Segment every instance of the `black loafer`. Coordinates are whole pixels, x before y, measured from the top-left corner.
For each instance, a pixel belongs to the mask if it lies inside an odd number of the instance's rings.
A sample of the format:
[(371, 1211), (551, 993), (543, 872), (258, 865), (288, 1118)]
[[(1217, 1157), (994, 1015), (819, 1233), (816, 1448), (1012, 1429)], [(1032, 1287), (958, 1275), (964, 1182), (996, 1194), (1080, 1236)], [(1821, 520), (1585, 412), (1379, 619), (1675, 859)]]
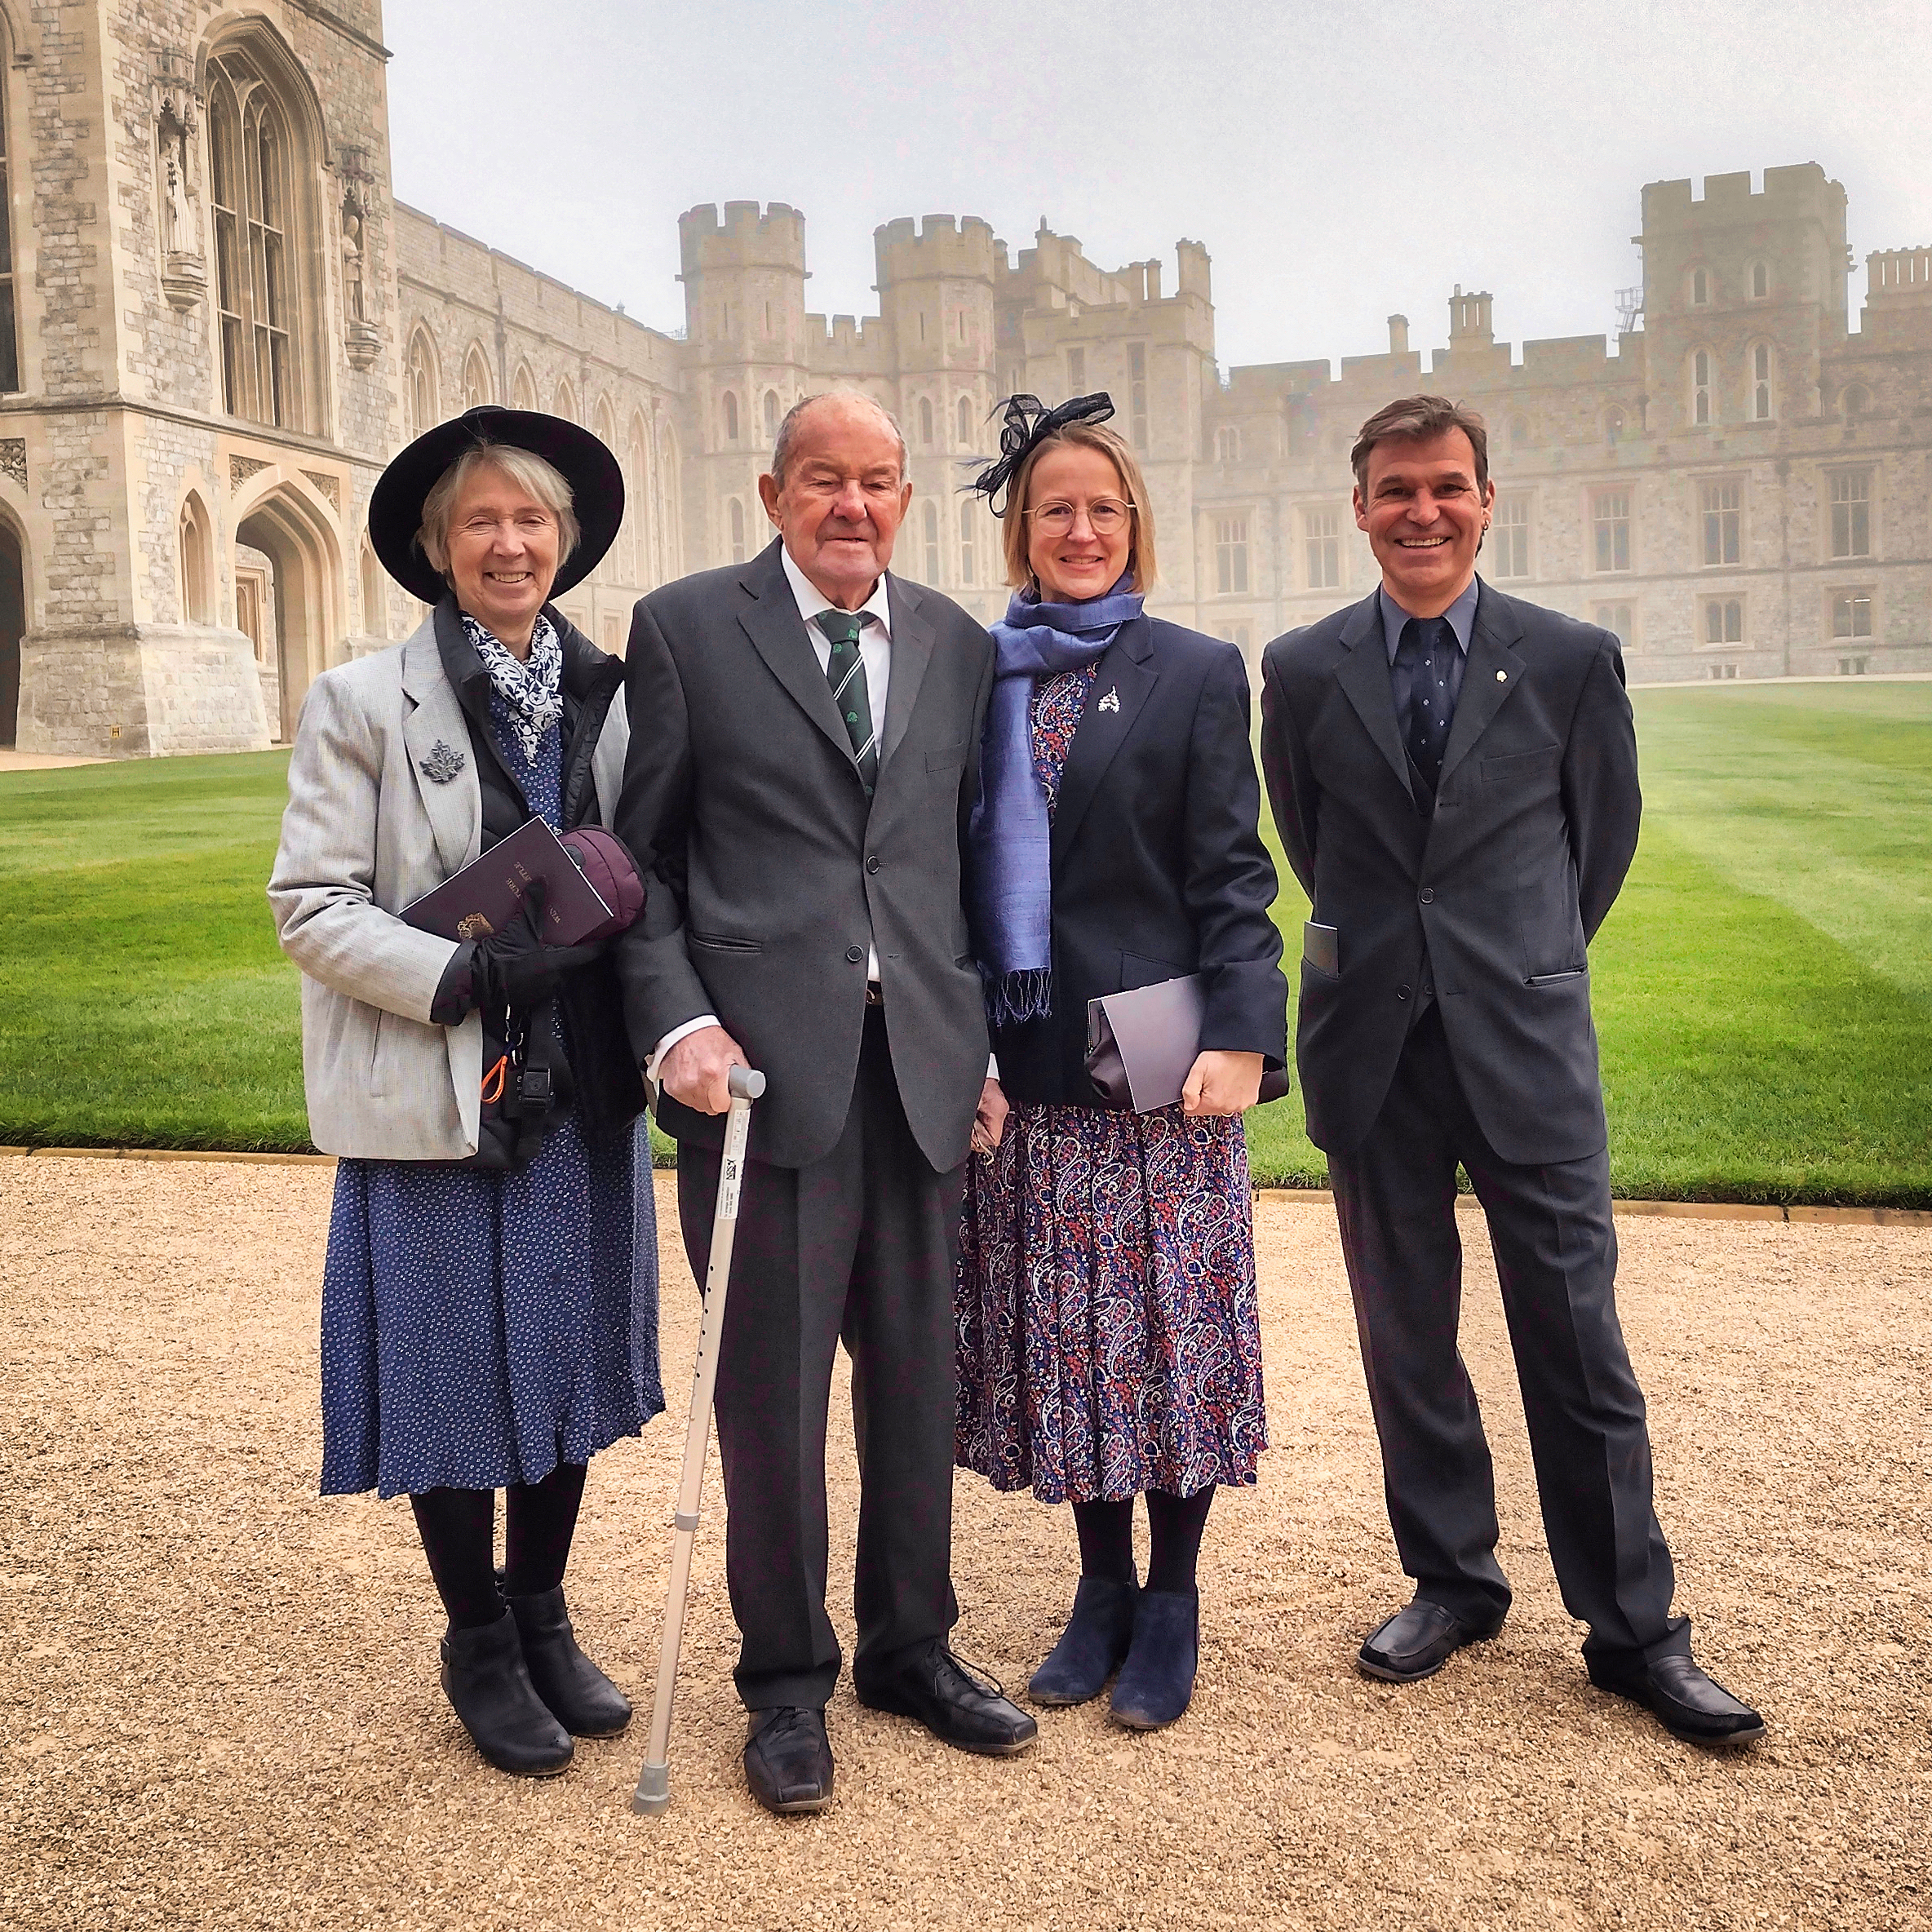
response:
[(835, 1768), (822, 1711), (797, 1707), (779, 1707), (751, 1713), (743, 1760), (748, 1788), (763, 1806), (779, 1816), (809, 1814), (823, 1810), (832, 1801)]
[(565, 1730), (576, 1736), (591, 1739), (614, 1738), (627, 1726), (632, 1713), (629, 1700), (577, 1645), (561, 1586), (549, 1591), (507, 1599), (520, 1635), (525, 1659), (538, 1695)]
[(574, 1755), (572, 1739), (536, 1693), (525, 1664), (514, 1620), (507, 1609), (496, 1623), (478, 1628), (450, 1629), (441, 1643), (441, 1684), (448, 1699), (484, 1757), (499, 1770), (514, 1775), (547, 1778), (568, 1770)]
[(1500, 1623), (1478, 1628), (1465, 1623), (1442, 1606), (1417, 1598), (1377, 1628), (1363, 1643), (1358, 1655), (1358, 1668), (1366, 1674), (1383, 1681), (1404, 1684), (1420, 1681), (1437, 1673), (1457, 1649), (1492, 1637), (1501, 1628)]
[(1742, 1744), (1763, 1737), (1766, 1727), (1760, 1714), (1729, 1693), (1698, 1667), (1688, 1654), (1664, 1656), (1646, 1666), (1640, 1657), (1633, 1661), (1587, 1659), (1589, 1680), (1594, 1686), (1645, 1706), (1671, 1735), (1682, 1741), (1700, 1744)]
[(984, 1755), (1011, 1756), (1029, 1748), (1038, 1738), (1037, 1722), (1005, 1697), (999, 1684), (968, 1670), (942, 1642), (937, 1644), (881, 1681), (855, 1688), (859, 1701), (869, 1708), (915, 1718), (941, 1739), (959, 1748)]

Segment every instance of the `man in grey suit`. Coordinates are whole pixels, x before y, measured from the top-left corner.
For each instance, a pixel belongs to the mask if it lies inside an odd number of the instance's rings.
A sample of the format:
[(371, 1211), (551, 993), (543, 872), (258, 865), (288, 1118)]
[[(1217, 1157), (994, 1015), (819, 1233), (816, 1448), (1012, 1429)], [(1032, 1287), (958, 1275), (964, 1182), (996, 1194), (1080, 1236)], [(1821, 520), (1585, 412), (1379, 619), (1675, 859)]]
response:
[(718, 1183), (729, 1069), (756, 1064), (769, 1083), (754, 1116), (716, 1400), (728, 1505), (727, 1580), (742, 1641), (735, 1681), (752, 1717), (744, 1762), (752, 1792), (775, 1812), (816, 1810), (831, 1801), (834, 1767), (822, 1714), (841, 1661), (824, 1602), (828, 1558), (823, 1451), (833, 1352), (842, 1337), (851, 1357), (862, 1498), (857, 1559), (855, 1688), (862, 1703), (915, 1717), (962, 1748), (1007, 1755), (1034, 1741), (1035, 1722), (959, 1664), (945, 1641), (958, 1613), (949, 1575), (955, 1389), (952, 1289), (964, 1161), (988, 1064), (982, 991), (963, 914), (960, 859), (994, 660), (986, 631), (946, 598), (888, 574), (894, 537), (911, 494), (897, 425), (869, 398), (841, 394), (807, 398), (787, 416), (760, 493), (779, 537), (755, 560), (667, 585), (637, 605), (627, 653), (627, 705), (635, 730), (616, 824), (648, 875), (645, 911), (618, 953), (632, 1045), (654, 1064), (660, 1124), (679, 1141), (679, 1198), (688, 1253), (702, 1281)]
[(1760, 1736), (1763, 1722), (1691, 1661), (1687, 1620), (1673, 1615), (1673, 1565), (1654, 1511), (1647, 1421), (1614, 1305), (1615, 1243), (1586, 947), (1615, 901), (1636, 849), (1640, 809), (1635, 735), (1617, 640), (1611, 633), (1496, 592), (1474, 574), (1494, 500), (1482, 419), (1438, 396), (1394, 401), (1367, 421), (1353, 451), (1355, 512), (1383, 573), (1367, 600), (1270, 644), (1264, 657), (1262, 764), (1289, 861), (1313, 902), (1302, 961), (1297, 1048), (1310, 1137), (1327, 1151), (1398, 1550), (1417, 1593), (1362, 1646), (1361, 1669), (1396, 1683), (1433, 1675), (1456, 1649), (1496, 1633), (1512, 1600), (1499, 1564), (1492, 1469), (1473, 1391), (1456, 1344), (1462, 1269), (1455, 1211), (1456, 1168), (1466, 1169), (1488, 1221), (1525, 1407), (1549, 1546), (1567, 1609), (1589, 1628), (1584, 1651), (1591, 1682), (1646, 1705), (1673, 1735), (1704, 1744)]

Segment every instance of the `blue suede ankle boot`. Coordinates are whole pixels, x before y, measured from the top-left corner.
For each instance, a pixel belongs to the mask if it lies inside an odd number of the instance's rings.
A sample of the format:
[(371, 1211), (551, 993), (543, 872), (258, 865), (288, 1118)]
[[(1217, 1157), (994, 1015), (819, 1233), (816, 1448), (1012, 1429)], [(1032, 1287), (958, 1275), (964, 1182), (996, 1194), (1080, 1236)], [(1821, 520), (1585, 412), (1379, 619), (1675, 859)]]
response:
[(1053, 1650), (1030, 1680), (1027, 1695), (1039, 1704), (1074, 1706), (1097, 1696), (1126, 1655), (1135, 1624), (1135, 1604), (1141, 1593), (1137, 1584), (1083, 1575), (1079, 1580), (1070, 1620)]
[(1160, 1728), (1176, 1721), (1189, 1707), (1198, 1664), (1199, 1602), (1197, 1592), (1141, 1591), (1135, 1609), (1130, 1648), (1114, 1686), (1110, 1705), (1112, 1717), (1126, 1727), (1144, 1730)]

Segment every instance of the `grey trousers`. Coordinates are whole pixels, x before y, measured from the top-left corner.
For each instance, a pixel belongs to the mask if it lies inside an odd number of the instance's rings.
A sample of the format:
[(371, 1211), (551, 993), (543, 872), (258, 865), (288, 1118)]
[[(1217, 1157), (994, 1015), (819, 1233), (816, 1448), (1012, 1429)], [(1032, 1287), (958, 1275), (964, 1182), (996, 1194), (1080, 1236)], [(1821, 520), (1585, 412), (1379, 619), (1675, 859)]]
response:
[(1589, 1627), (1585, 1654), (1661, 1655), (1689, 1651), (1688, 1621), (1671, 1615), (1674, 1567), (1652, 1504), (1652, 1465), (1644, 1401), (1630, 1364), (1613, 1297), (1616, 1258), (1606, 1150), (1574, 1161), (1529, 1167), (1502, 1161), (1477, 1126), (1456, 1075), (1438, 1008), (1433, 1005), (1415, 1023), (1380, 1116), (1362, 1145), (1328, 1162), (1371, 1402), (1382, 1451), (1386, 1500), (1399, 1555), (1419, 1596), (1481, 1629), (1501, 1623), (1512, 1596), (1495, 1553), (1498, 1536), (1492, 1465), (1477, 1401), (1457, 1345), (1463, 1256), (1455, 1217), (1456, 1167), (1465, 1168), (1487, 1219), (1524, 1407), (1547, 1540), (1566, 1608)]
[[(823, 1707), (836, 1683), (842, 1654), (824, 1605), (829, 1562), (824, 1452), (835, 1351), (842, 1339), (852, 1361), (853, 1411), (862, 1489), (855, 1580), (855, 1679), (862, 1688), (950, 1631), (959, 1615), (950, 1573), (956, 1378), (953, 1288), (964, 1167), (937, 1174), (919, 1150), (901, 1108), (880, 1009), (869, 1008), (853, 1105), (841, 1139), (825, 1158), (799, 1170), (747, 1163), (715, 1402), (727, 1500), (727, 1584), (742, 1643), (734, 1681), (747, 1708)], [(680, 1143), (678, 1202), (688, 1256), (701, 1284), (708, 1256), (720, 1159), (718, 1151)]]

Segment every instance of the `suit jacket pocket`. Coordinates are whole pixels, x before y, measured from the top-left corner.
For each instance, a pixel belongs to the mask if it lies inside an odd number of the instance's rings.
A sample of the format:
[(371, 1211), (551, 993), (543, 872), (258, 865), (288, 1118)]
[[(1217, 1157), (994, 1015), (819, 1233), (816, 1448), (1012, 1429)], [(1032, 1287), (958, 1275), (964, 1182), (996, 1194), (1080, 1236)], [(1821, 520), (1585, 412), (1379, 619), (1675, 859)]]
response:
[(688, 943), (702, 949), (738, 955), (756, 955), (763, 952), (762, 941), (738, 937), (701, 933), (693, 930), (688, 933)]
[(1187, 966), (1124, 951), (1120, 954), (1120, 990), (1130, 990), (1185, 976), (1195, 969)]
[(964, 769), (967, 749), (963, 742), (928, 750), (925, 756), (925, 770), (931, 774), (957, 774)]
[(1561, 758), (1562, 747), (1554, 745), (1527, 752), (1484, 758), (1481, 764), (1484, 782), (1504, 783), (1518, 782), (1554, 769)]
[(1529, 976), (1526, 984), (1532, 988), (1562, 986), (1585, 978), (1588, 967), (1577, 967), (1550, 973)]

